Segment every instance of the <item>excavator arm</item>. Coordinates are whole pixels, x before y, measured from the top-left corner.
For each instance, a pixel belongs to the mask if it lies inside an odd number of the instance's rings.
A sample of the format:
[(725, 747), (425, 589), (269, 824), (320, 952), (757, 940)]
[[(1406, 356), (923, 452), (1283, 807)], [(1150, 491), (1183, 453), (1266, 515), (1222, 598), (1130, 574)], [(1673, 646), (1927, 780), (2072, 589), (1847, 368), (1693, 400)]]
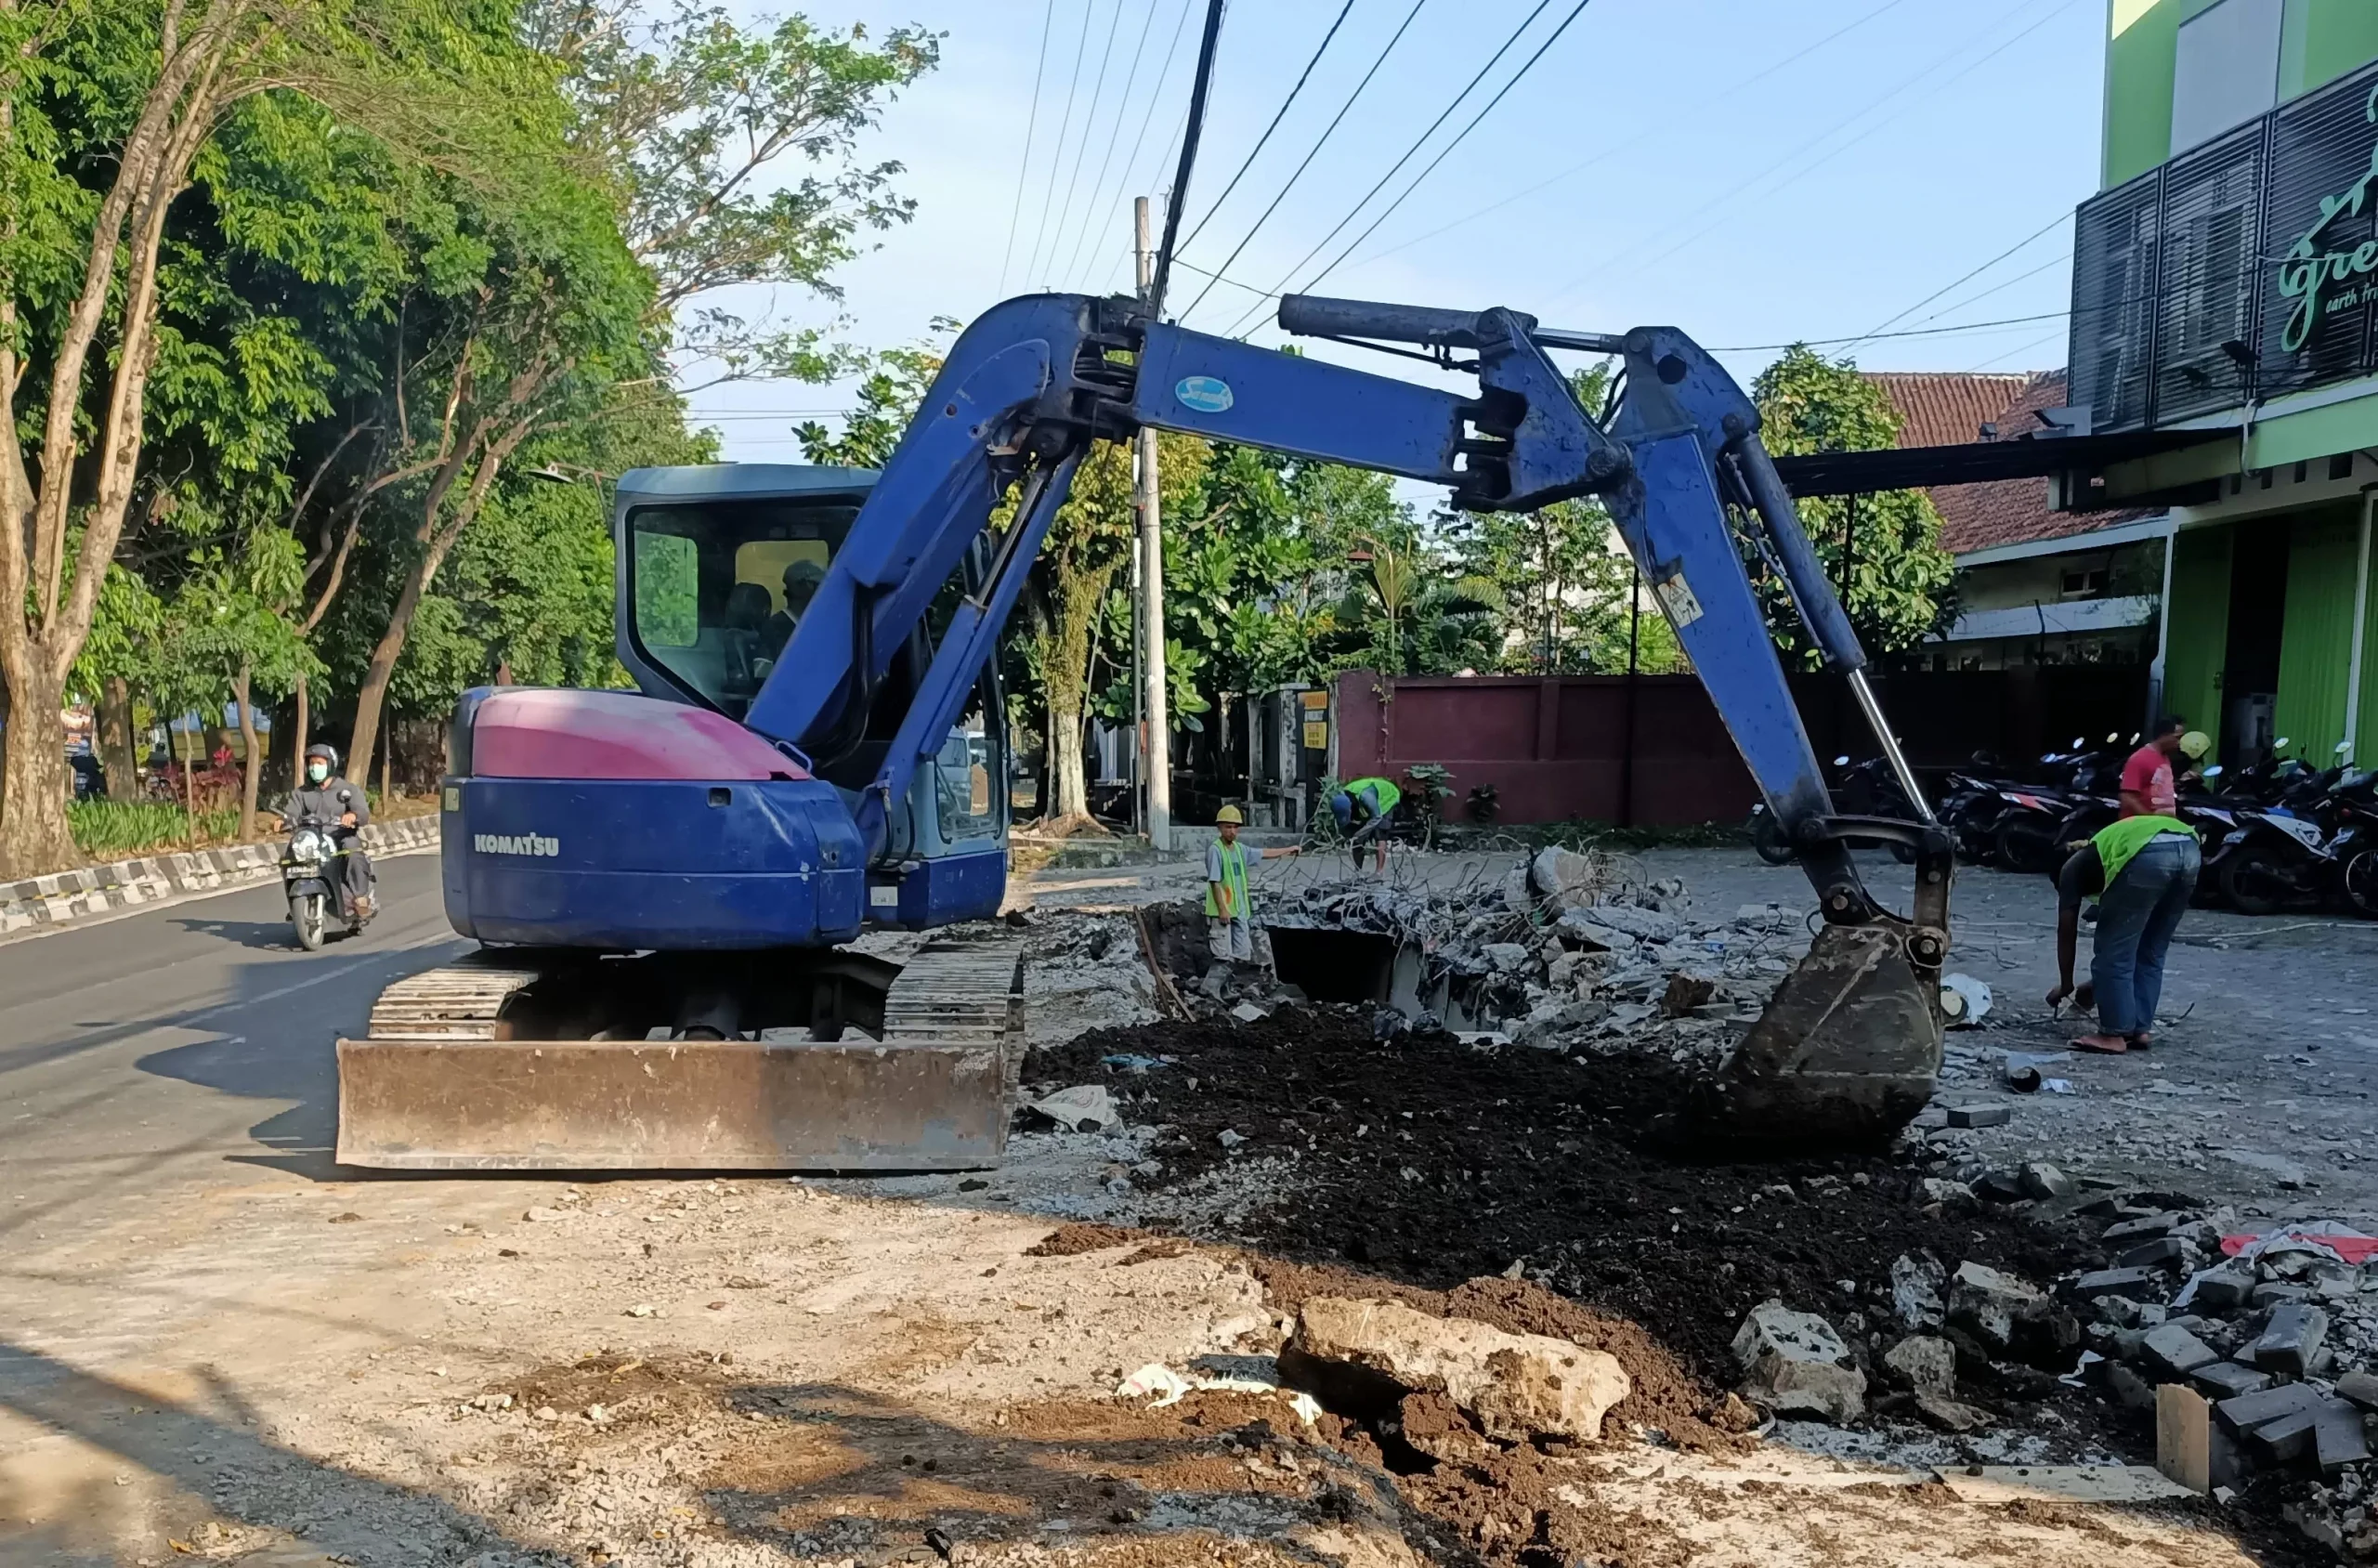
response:
[[(1951, 852), (1865, 679), (1865, 659), (1759, 438), (1757, 410), (1718, 362), (1676, 330), (1647, 327), (1618, 336), (1551, 331), (1507, 308), (1470, 313), (1297, 296), (1281, 302), (1286, 331), (1370, 345), (1405, 345), (1477, 382), (1470, 397), (1149, 320), (1135, 301), (1049, 294), (1003, 302), (962, 333), (744, 724), (829, 765), (856, 747), (891, 660), (1011, 492), (1013, 516), (947, 629), (854, 815), (869, 856), (884, 853), (893, 809), (969, 699), (1091, 441), (1154, 426), (1443, 484), (1463, 509), (1524, 511), (1590, 494), (1607, 508), (1814, 885), (1824, 922), (1812, 947), (1692, 1113), (1739, 1137), (1796, 1144), (1870, 1142), (1896, 1132), (1929, 1097), (1940, 1060), (1939, 971), (1946, 951)], [(1744, 562), (1771, 566), (1830, 665), (1843, 673), (1921, 822), (1851, 818), (1835, 814)], [(1579, 406), (1548, 351), (1556, 347), (1622, 355), (1626, 388), (1606, 428)], [(1883, 909), (1864, 888), (1849, 849), (1860, 843), (1897, 842), (1915, 851), (1915, 897), (1906, 918)]]

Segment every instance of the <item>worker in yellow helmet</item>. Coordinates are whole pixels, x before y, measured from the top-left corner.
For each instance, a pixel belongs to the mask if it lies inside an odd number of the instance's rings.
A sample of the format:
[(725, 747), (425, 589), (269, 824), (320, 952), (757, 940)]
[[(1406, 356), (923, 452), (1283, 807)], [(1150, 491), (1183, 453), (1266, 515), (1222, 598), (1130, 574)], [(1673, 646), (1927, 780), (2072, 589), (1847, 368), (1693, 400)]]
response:
[[(1205, 907), (1212, 957), (1219, 961), (1247, 962), (1253, 960), (1252, 908), (1247, 874), (1248, 851), (1237, 840), (1244, 817), (1235, 805), (1225, 805), (1216, 814), (1217, 837), (1209, 846), (1206, 858), (1207, 891)], [(1295, 846), (1260, 849), (1257, 859), (1294, 856), (1301, 852)]]

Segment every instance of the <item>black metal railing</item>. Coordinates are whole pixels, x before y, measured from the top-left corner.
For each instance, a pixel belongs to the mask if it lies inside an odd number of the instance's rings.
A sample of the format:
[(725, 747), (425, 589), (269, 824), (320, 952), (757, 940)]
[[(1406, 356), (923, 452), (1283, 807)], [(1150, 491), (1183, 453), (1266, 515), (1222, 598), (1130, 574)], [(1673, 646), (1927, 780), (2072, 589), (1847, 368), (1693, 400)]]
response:
[(2177, 424), (2378, 369), (2378, 64), (2373, 64), (2189, 151), (2083, 204), (2076, 213), (2069, 401), (2089, 407), (2097, 432)]

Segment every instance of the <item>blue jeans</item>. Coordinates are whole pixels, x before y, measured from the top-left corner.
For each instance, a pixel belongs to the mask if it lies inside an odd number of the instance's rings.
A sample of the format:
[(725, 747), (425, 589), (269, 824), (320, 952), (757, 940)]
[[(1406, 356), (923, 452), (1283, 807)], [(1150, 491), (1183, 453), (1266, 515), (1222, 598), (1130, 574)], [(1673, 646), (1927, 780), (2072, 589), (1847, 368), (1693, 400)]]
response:
[(2101, 1028), (2109, 1035), (2131, 1035), (2151, 1030), (2162, 984), (2165, 956), (2173, 935), (2190, 902), (2202, 864), (2198, 842), (2187, 835), (2166, 834), (2143, 845), (2101, 895), (2099, 918), (2096, 927), (2091, 973)]

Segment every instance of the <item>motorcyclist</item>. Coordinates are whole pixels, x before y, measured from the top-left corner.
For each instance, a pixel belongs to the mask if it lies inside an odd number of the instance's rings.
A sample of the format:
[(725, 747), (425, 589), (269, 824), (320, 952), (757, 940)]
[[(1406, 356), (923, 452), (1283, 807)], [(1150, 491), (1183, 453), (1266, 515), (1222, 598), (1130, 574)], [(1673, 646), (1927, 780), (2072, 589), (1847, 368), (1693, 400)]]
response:
[(371, 820), (366, 791), (338, 776), (338, 755), (333, 747), (318, 743), (308, 747), (305, 758), (305, 782), (293, 794), (284, 815), (294, 823), (310, 816), (326, 825), (342, 849), (345, 884), (359, 921), (369, 920), (373, 912), (372, 894), (373, 881), (369, 860), (358, 834)]

